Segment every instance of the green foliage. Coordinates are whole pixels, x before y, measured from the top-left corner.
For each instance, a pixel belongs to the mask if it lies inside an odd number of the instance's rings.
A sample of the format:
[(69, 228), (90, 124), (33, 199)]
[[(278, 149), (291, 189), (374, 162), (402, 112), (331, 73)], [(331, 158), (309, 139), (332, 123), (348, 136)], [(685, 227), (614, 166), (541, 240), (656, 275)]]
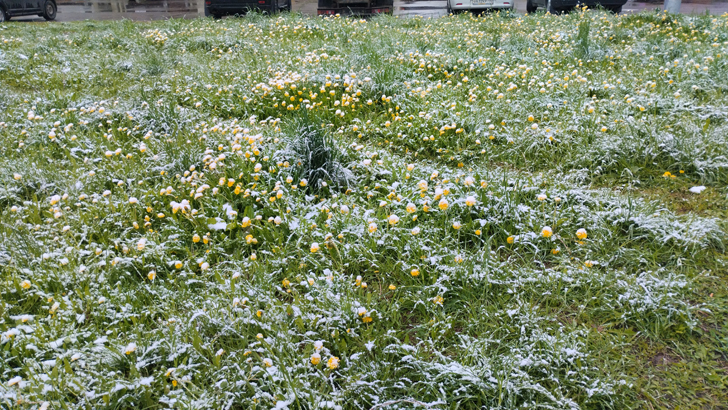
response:
[(584, 59), (589, 56), (589, 40), (590, 20), (584, 20), (579, 23), (578, 32), (576, 37), (577, 43), (576, 49), (578, 57)]
[[(354, 174), (342, 165), (343, 153), (335, 145), (333, 139), (327, 137), (325, 131), (313, 125), (299, 127), (283, 155), (294, 164), (296, 179), (302, 179), (306, 180), (310, 188), (317, 191), (328, 185), (340, 190), (347, 189), (355, 183)], [(290, 154), (290, 158), (285, 155)]]
[(728, 121), (725, 104), (728, 64), (728, 18), (647, 13), (615, 16), (601, 11), (579, 11), (564, 15), (464, 14), (435, 19), (376, 16), (368, 20), (251, 14), (237, 19), (97, 22), (40, 25), (10, 22), (0, 27), (0, 408), (128, 408), (335, 409), (408, 408), (493, 409), (720, 408), (728, 401), (726, 253), (728, 206)]

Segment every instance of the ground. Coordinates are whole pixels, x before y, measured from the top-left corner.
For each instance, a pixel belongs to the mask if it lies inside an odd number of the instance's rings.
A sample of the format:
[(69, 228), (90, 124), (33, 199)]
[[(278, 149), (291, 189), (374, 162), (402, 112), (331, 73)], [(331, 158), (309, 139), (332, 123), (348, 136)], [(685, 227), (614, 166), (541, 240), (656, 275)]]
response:
[(586, 9), (565, 15), (466, 14), (435, 19), (378, 17), (367, 20), (290, 15), (149, 22), (7, 23), (0, 30), (0, 404), (11, 408), (330, 408), (339, 409), (406, 408), (471, 409), (722, 408), (728, 399), (728, 298), (725, 251), (728, 183), (728, 16), (673, 16), (658, 12), (621, 16)]

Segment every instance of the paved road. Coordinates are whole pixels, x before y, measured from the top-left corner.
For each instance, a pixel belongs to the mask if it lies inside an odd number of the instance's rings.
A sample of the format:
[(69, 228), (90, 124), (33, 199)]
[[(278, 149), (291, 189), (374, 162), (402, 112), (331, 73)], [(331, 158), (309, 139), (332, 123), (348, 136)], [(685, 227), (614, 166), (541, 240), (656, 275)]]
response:
[[(57, 21), (74, 21), (90, 19), (95, 20), (115, 20), (119, 19), (140, 20), (154, 20), (172, 18), (193, 18), (204, 15), (203, 0), (147, 0), (142, 4), (138, 4), (134, 1), (126, 0), (91, 0), (81, 4), (65, 5), (59, 6)], [(719, 14), (728, 13), (728, 1), (709, 5), (693, 3), (682, 3), (681, 13), (694, 14), (701, 14), (708, 11), (712, 14)], [(645, 10), (662, 9), (661, 4), (630, 1), (624, 7), (624, 13), (638, 12)], [(294, 0), (293, 5), (294, 10), (304, 10), (308, 13), (315, 9), (315, 0)], [(33, 17), (19, 17), (13, 20), (43, 22), (43, 18)], [(516, 9), (525, 13), (525, 0), (516, 0)]]

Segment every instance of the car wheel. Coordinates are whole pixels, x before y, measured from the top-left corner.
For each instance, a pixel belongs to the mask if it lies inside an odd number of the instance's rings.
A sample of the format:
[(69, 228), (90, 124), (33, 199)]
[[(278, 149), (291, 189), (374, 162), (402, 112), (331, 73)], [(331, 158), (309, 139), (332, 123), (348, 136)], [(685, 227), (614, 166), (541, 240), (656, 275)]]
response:
[(2, 23), (9, 20), (10, 19), (7, 13), (4, 9), (0, 8), (0, 23)]
[(43, 16), (47, 21), (50, 21), (55, 20), (56, 16), (57, 8), (55, 3), (51, 0), (46, 0), (44, 7), (44, 11)]
[(536, 11), (538, 7), (535, 3), (532, 2), (532, 0), (527, 0), (526, 5), (526, 9), (527, 13), (532, 13)]
[(205, 8), (205, 15), (206, 17), (210, 17), (210, 15), (214, 19), (218, 20), (222, 18), (222, 14), (213, 12), (206, 7)]

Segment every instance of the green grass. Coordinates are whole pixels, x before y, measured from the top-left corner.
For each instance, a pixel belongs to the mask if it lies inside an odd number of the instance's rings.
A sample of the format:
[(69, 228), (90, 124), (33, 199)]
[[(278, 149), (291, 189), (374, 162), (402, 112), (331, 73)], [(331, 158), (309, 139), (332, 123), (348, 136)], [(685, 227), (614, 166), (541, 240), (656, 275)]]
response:
[(151, 22), (5, 23), (0, 31), (0, 407), (70, 409), (175, 408), (272, 408), (605, 409), (721, 409), (728, 400), (728, 294), (726, 289), (728, 185), (727, 16), (615, 15), (590, 10), (560, 16), (495, 14), (427, 19), (378, 16), (369, 20), (256, 15), (219, 21), (204, 19)]

